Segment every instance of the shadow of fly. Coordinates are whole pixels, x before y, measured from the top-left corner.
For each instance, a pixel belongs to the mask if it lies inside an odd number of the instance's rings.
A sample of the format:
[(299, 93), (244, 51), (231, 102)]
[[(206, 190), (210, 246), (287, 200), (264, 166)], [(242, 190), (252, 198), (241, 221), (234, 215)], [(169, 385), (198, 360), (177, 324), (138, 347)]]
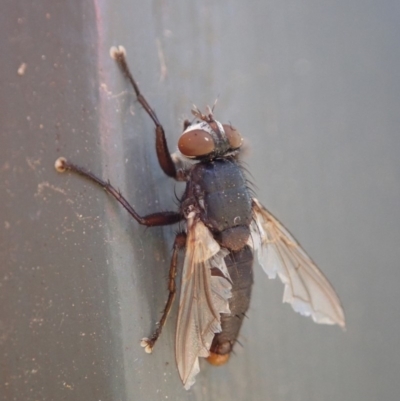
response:
[(249, 307), (253, 278), (253, 260), (255, 254), (269, 278), (279, 277), (284, 285), (283, 301), (291, 304), (295, 311), (312, 318), (316, 323), (335, 324), (345, 328), (345, 318), (339, 299), (330, 283), (290, 233), (252, 194), (239, 160), (243, 139), (238, 130), (230, 124), (222, 124), (214, 118), (213, 111), (209, 106), (204, 114), (195, 107), (192, 111), (195, 118), (192, 122), (186, 120), (178, 144), (178, 152), (171, 155), (166, 140), (164, 130), (155, 113), (141, 92), (127, 64), (125, 48), (112, 47), (110, 53), (132, 86), (138, 101), (155, 124), (156, 152), (160, 166), (166, 175), (178, 181), (186, 181), (186, 188), (180, 200), (178, 211), (161, 212), (140, 216), (121, 193), (108, 182), (61, 157), (54, 163), (58, 172), (69, 170), (84, 177), (99, 185), (118, 201), (138, 223), (148, 227), (170, 225), (185, 221), (185, 229), (175, 237), (169, 271), (168, 289), (169, 293), (162, 316), (154, 332), (150, 337), (142, 339), (141, 344), (147, 353), (151, 353), (163, 329), (175, 297), (178, 254), (180, 250), (185, 250), (182, 274), (175, 347), (177, 365), (181, 379), (187, 390), (192, 386), (199, 371), (199, 357), (206, 358), (211, 364), (221, 365), (227, 362), (238, 337), (245, 314)]

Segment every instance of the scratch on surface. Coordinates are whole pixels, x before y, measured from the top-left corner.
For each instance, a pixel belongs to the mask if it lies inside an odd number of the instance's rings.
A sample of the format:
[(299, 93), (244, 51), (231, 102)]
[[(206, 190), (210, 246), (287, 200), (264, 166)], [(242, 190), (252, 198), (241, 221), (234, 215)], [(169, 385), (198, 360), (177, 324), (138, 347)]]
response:
[(55, 186), (46, 181), (45, 182), (39, 183), (37, 187), (38, 187), (37, 191), (34, 196), (36, 197), (42, 195), (44, 190), (46, 189), (50, 189), (56, 192), (66, 195), (66, 192), (61, 188)]
[(26, 160), (26, 161), (28, 165), (32, 170), (36, 170), (36, 167), (41, 165), (41, 159), (35, 159), (27, 157)]
[(95, 219), (96, 221), (97, 217), (89, 216), (85, 217), (82, 215), (76, 212), (75, 213), (75, 214), (79, 221), (80, 221), (90, 220)]
[(108, 89), (108, 87), (106, 83), (102, 83), (100, 86), (101, 90), (103, 90), (109, 98), (113, 98), (111, 99), (118, 98), (124, 96), (128, 94), (128, 91), (125, 90), (120, 92), (120, 93), (114, 95), (112, 91)]
[(157, 48), (158, 56), (160, 64), (160, 82), (163, 82), (165, 79), (167, 75), (167, 68), (165, 60), (165, 58), (162, 47), (161, 42), (159, 39), (156, 39)]
[(68, 389), (70, 390), (74, 390), (74, 386), (69, 384), (65, 382), (63, 382), (63, 386)]

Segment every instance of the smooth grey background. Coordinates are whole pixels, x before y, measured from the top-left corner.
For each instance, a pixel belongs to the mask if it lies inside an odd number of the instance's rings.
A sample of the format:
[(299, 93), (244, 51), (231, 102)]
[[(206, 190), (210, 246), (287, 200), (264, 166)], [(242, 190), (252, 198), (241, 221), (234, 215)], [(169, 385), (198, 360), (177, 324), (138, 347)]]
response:
[[(242, 1), (62, 1), (47, 0), (37, 1), (3, 0), (0, 15), (1, 45), (0, 108), (0, 348), (0, 400), (142, 400), (295, 400), (354, 401), (399, 400), (400, 248), (400, 138), (399, 134), (400, 106), (400, 7), (397, 1)], [(143, 229), (101, 190), (75, 176), (56, 174), (53, 164), (61, 154), (112, 181), (141, 213), (175, 209), (174, 193), (183, 188), (163, 176), (155, 157), (153, 125), (132, 97), (132, 91), (108, 55), (110, 46), (123, 43), (128, 52), (128, 59), (142, 89), (164, 123), (171, 149), (175, 148), (183, 118), (188, 117), (192, 102), (202, 108), (219, 96), (216, 118), (234, 123), (248, 139), (247, 162), (259, 199), (291, 229), (334, 285), (344, 304), (348, 327), (346, 333), (334, 327), (319, 326), (293, 312), (289, 306), (281, 304), (282, 284), (269, 281), (257, 265), (252, 305), (233, 356), (226, 367), (215, 368), (203, 363), (192, 391), (182, 389), (174, 359), (175, 308), (154, 353), (149, 357), (139, 346), (139, 340), (153, 331), (166, 297), (166, 278), (175, 227)], [(24, 62), (26, 71), (17, 71)]]

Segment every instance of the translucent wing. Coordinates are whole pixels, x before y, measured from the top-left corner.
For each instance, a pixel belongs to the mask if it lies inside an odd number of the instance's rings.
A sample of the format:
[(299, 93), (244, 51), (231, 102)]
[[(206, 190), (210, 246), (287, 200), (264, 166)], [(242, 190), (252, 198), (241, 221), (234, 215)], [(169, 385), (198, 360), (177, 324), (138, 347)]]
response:
[(339, 298), (330, 283), (285, 227), (255, 199), (253, 199), (253, 222), (251, 228), (252, 235), (248, 243), (257, 251), (258, 259), (264, 270), (271, 279), (278, 275), (285, 286), (283, 301), (291, 304), (294, 310), (306, 316), (311, 316), (315, 322), (326, 324), (337, 324), (341, 327), (345, 328), (345, 317)]
[[(194, 217), (189, 217), (188, 222), (188, 234), (186, 246), (186, 252), (183, 269), (179, 310), (176, 335), (176, 357), (178, 369), (185, 388), (189, 389), (195, 382), (194, 378), (199, 371), (199, 357), (207, 357), (214, 335), (221, 331), (220, 313), (230, 313), (228, 300), (231, 296), (231, 286), (229, 274), (224, 261), (227, 251), (221, 249), (205, 225)], [(222, 274), (216, 276), (211, 274), (211, 269), (219, 269)]]

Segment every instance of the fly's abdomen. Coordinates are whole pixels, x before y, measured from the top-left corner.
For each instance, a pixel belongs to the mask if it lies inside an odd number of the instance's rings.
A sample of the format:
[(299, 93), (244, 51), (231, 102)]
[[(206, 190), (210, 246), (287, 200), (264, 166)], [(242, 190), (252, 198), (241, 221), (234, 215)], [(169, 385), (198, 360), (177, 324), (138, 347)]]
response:
[(225, 259), (226, 264), (232, 281), (232, 296), (229, 301), (231, 314), (221, 314), (221, 321), (222, 331), (216, 334), (213, 340), (210, 350), (210, 355), (207, 360), (212, 364), (219, 365), (227, 362), (230, 353), (237, 339), (245, 314), (249, 307), (253, 280), (253, 254), (250, 246), (244, 246), (241, 250), (231, 252)]

